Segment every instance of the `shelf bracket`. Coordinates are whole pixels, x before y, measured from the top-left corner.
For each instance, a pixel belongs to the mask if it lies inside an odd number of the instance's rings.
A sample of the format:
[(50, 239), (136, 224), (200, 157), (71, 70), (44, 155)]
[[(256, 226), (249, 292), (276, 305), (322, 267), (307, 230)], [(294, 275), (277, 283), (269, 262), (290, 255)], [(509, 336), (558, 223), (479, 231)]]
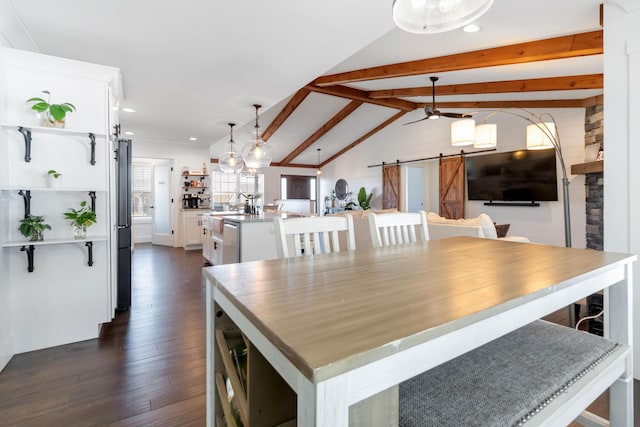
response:
[(19, 189), (18, 194), (22, 196), (24, 201), (24, 217), (25, 219), (29, 217), (30, 215), (30, 209), (31, 191), (29, 190), (20, 190)]
[(88, 194), (91, 199), (91, 209), (95, 214), (96, 208), (96, 191), (89, 191)]
[(93, 266), (93, 242), (91, 241), (87, 241), (85, 244), (86, 248), (87, 246), (88, 256), (88, 266)]
[(18, 131), (23, 135), (25, 143), (25, 162), (30, 162), (31, 158), (30, 154), (31, 152), (31, 145), (32, 139), (31, 134), (31, 130), (27, 128), (20, 126), (18, 126)]
[(30, 245), (26, 246), (22, 246), (20, 250), (26, 252), (28, 261), (28, 272), (31, 272), (30, 273), (34, 271), (34, 256), (35, 246), (33, 245)]
[(88, 136), (90, 140), (91, 150), (91, 159), (90, 161), (91, 165), (95, 165), (96, 164), (95, 155), (95, 149), (96, 145), (95, 136), (93, 133), (89, 133)]

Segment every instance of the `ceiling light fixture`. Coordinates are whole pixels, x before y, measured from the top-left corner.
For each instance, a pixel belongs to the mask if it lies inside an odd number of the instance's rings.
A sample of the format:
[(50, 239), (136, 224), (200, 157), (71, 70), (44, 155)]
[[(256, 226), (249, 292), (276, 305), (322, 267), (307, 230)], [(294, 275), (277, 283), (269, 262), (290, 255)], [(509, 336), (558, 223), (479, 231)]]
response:
[(126, 131), (125, 134), (128, 135), (134, 135), (134, 132), (128, 131)]
[(398, 27), (409, 32), (419, 34), (431, 34), (449, 31), (465, 26), (482, 16), (493, 4), (493, 0), (394, 0), (392, 7), (393, 20)]
[(135, 113), (136, 111), (135, 109), (127, 107), (123, 108), (122, 109), (123, 112), (131, 113)]
[(236, 152), (235, 145), (233, 138), (233, 128), (235, 125), (235, 123), (228, 123), (230, 130), (230, 138), (228, 147), (228, 151), (223, 154), (219, 159), (218, 163), (221, 171), (225, 173), (239, 173), (242, 169), (244, 165), (242, 158), (240, 154)]
[(269, 166), (272, 160), (273, 150), (271, 146), (261, 139), (261, 134), (258, 121), (258, 111), (261, 105), (257, 104), (253, 104), (255, 111), (255, 140), (247, 144), (243, 147), (242, 154), (245, 163), (249, 169), (260, 169)]
[(190, 137), (189, 140), (192, 141), (197, 141), (197, 138), (195, 137)]
[(320, 154), (321, 148), (317, 148), (318, 157), (317, 168), (316, 173), (318, 176), (322, 174), (322, 171), (320, 167)]
[(476, 24), (469, 24), (463, 27), (463, 31), (468, 33), (472, 33), (480, 31), (481, 27)]

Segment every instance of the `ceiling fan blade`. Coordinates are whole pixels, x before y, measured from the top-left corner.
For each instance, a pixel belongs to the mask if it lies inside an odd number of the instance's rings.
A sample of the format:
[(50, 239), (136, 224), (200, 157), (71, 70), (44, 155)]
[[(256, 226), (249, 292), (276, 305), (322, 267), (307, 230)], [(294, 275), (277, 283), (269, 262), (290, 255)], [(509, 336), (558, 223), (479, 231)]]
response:
[(405, 126), (411, 124), (412, 124), (423, 121), (428, 119), (428, 117), (424, 117), (424, 118), (417, 120), (411, 122), (405, 123), (402, 125)]
[(471, 116), (467, 114), (455, 113), (441, 112), (443, 113), (440, 113), (441, 116), (451, 118), (458, 118), (458, 119), (470, 117)]

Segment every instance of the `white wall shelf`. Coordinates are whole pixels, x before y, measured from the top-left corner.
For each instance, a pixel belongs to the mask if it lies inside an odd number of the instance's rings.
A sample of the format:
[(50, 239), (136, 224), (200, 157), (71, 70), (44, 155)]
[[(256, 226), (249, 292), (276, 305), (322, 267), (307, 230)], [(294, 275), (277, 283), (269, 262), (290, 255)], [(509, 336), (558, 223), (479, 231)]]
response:
[(78, 243), (83, 244), (87, 247), (88, 255), (88, 260), (87, 265), (91, 267), (94, 264), (93, 259), (93, 241), (106, 241), (108, 236), (92, 236), (85, 239), (53, 239), (38, 241), (13, 241), (2, 244), (1, 246), (7, 248), (18, 247), (27, 254), (27, 260), (28, 264), (27, 269), (29, 273), (34, 272), (34, 258), (35, 246), (56, 245)]
[(30, 187), (28, 188), (24, 187), (4, 187), (0, 189), (0, 191), (20, 191), (43, 192), (104, 192), (108, 191), (104, 188), (82, 188), (78, 187), (74, 188), (70, 187)]
[(25, 144), (25, 162), (31, 162), (31, 152), (32, 132), (47, 134), (55, 134), (73, 136), (88, 136), (91, 147), (91, 155), (90, 164), (95, 166), (95, 144), (96, 146), (95, 137), (98, 136), (102, 137), (106, 136), (104, 133), (90, 132), (76, 130), (63, 128), (54, 128), (38, 126), (30, 126), (14, 124), (1, 123), (0, 128), (10, 129), (14, 128), (23, 135)]

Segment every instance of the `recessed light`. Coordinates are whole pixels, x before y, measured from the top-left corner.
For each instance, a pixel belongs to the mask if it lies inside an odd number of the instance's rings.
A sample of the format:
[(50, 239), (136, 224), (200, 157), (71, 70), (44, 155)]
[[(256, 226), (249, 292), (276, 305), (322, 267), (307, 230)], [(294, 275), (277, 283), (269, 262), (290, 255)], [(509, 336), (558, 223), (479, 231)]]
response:
[(123, 112), (134, 113), (137, 111), (132, 108), (126, 107), (124, 108), (122, 108), (122, 110)]
[(191, 141), (195, 141), (198, 139), (195, 137), (190, 137), (189, 140)]
[(134, 132), (128, 131), (126, 131), (125, 134), (128, 135), (134, 135)]
[(463, 31), (466, 32), (471, 33), (480, 31), (481, 27), (476, 24), (470, 24), (463, 27)]

